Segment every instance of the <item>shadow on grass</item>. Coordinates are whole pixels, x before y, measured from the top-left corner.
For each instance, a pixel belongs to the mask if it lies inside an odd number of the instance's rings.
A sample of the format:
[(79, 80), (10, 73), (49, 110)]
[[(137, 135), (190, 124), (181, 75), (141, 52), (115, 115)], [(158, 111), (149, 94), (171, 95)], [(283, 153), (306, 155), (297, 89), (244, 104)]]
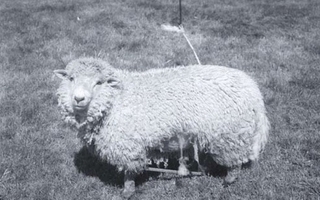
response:
[[(82, 148), (79, 152), (75, 153), (74, 159), (74, 163), (76, 167), (79, 171), (80, 172), (88, 176), (98, 177), (102, 182), (108, 185), (114, 185), (119, 187), (123, 187), (124, 183), (124, 173), (122, 172), (118, 172), (117, 168), (106, 161), (102, 160), (97, 156), (91, 153), (90, 149), (86, 147), (82, 147)], [(149, 177), (158, 175), (158, 173), (152, 173), (144, 172), (136, 177), (135, 181), (136, 185), (140, 185), (149, 180)]]
[[(124, 173), (118, 172), (116, 167), (110, 164), (106, 161), (101, 160), (99, 157), (91, 153), (87, 147), (83, 147), (80, 151), (76, 153), (74, 159), (74, 163), (78, 170), (82, 173), (88, 176), (98, 177), (102, 182), (108, 185), (114, 185), (119, 187), (123, 187), (124, 181)], [(207, 175), (215, 177), (225, 177), (227, 174), (227, 168), (217, 164), (211, 157), (205, 154), (200, 154), (200, 163), (204, 168)], [(146, 171), (136, 177), (135, 181), (136, 185), (140, 185), (147, 181), (151, 178), (155, 178), (161, 173), (153, 172), (146, 172)], [(169, 159), (168, 165), (169, 165), (168, 169), (172, 169), (177, 170), (179, 166), (178, 160), (174, 159)], [(192, 160), (188, 163), (188, 169), (192, 171), (197, 171), (198, 169), (197, 163)], [(243, 166), (245, 168), (250, 167), (250, 163)], [(151, 167), (157, 167), (154, 163)], [(163, 169), (163, 164), (159, 166)]]
[(227, 167), (222, 166), (216, 163), (212, 158), (212, 157), (207, 154), (203, 153), (202, 152), (199, 156), (200, 163), (204, 168), (207, 175), (215, 177), (225, 177), (227, 174)]
[(123, 173), (118, 172), (116, 167), (112, 165), (111, 165), (107, 162), (102, 160), (97, 156), (91, 153), (89, 149), (86, 147), (82, 147), (79, 152), (75, 153), (74, 159), (74, 163), (78, 170), (82, 173), (88, 176), (98, 177), (100, 180), (106, 184), (114, 185), (119, 186), (123, 186), (123, 181), (124, 177)]

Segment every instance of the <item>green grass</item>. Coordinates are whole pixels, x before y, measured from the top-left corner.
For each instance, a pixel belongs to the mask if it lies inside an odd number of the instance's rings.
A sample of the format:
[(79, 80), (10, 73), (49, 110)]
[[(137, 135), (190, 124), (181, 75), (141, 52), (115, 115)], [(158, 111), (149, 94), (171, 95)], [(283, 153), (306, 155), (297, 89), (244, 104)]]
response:
[[(178, 24), (178, 1), (158, 0), (113, 1), (109, 0), (23, 0), (3, 0), (0, 4), (0, 178), (0, 200), (23, 199), (110, 199), (118, 196), (122, 188), (122, 175), (115, 173), (114, 167), (91, 156), (82, 148), (75, 134), (62, 121), (57, 106), (57, 98), (55, 93), (59, 80), (53, 77), (53, 69), (64, 68), (67, 62), (80, 56), (93, 56), (106, 59), (117, 68), (142, 71), (151, 68), (158, 68), (194, 64), (196, 61), (191, 50), (181, 34), (161, 31), (160, 25), (164, 23)], [(183, 25), (203, 64), (214, 64), (223, 65), (244, 70), (256, 79), (264, 96), (272, 127), (268, 144), (258, 163), (252, 168), (243, 170), (238, 182), (224, 189), (221, 184), (223, 176), (196, 177), (182, 179), (183, 186), (178, 188), (174, 186), (174, 179), (156, 178), (146, 182), (146, 176), (141, 176), (134, 199), (320, 199), (320, 18), (320, 2), (316, 0), (208, 0), (199, 1), (183, 0)]]

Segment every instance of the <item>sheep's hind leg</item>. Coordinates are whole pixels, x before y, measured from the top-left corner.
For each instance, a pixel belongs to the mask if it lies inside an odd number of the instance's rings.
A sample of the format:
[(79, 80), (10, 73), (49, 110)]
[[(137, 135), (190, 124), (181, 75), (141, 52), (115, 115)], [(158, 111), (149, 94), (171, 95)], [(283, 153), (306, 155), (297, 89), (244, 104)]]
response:
[(128, 199), (134, 194), (135, 190), (135, 180), (134, 182), (135, 175), (133, 173), (126, 171), (125, 170), (124, 179), (124, 188), (121, 194), (125, 199)]
[(198, 143), (196, 139), (193, 144), (194, 155), (194, 159), (197, 163), (198, 167), (198, 171), (199, 171), (203, 174), (205, 174), (205, 169), (200, 165), (199, 156), (198, 151), (199, 153), (198, 147)]
[(238, 174), (239, 176), (241, 170), (241, 166), (236, 166), (228, 168), (227, 175), (225, 178), (223, 185), (226, 187), (235, 182), (238, 177)]
[(178, 136), (180, 151), (180, 155), (179, 162), (178, 175), (183, 176), (185, 176), (189, 174), (190, 173), (186, 166), (187, 158), (186, 159), (183, 155), (183, 147), (186, 141), (185, 140), (182, 135), (181, 137), (180, 135)]

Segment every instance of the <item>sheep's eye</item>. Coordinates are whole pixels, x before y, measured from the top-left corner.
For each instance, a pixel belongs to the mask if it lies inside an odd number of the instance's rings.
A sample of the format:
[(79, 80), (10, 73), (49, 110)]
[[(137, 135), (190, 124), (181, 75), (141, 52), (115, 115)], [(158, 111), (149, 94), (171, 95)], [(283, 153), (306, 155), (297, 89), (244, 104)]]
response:
[(69, 77), (69, 79), (71, 82), (74, 81), (74, 77)]
[(98, 81), (97, 80), (96, 85), (102, 85), (104, 83), (102, 81)]

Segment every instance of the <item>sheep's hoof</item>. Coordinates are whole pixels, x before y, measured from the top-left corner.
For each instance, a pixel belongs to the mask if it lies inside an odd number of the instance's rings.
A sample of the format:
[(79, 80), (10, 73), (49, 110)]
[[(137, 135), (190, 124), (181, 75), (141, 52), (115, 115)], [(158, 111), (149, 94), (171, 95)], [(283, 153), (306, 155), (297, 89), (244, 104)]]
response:
[(178, 175), (182, 176), (186, 176), (190, 173), (186, 166), (184, 164), (180, 164), (179, 168), (178, 169)]
[(128, 199), (133, 196), (134, 192), (135, 191), (129, 191), (124, 189), (121, 194), (121, 195), (124, 199)]
[(228, 173), (224, 180), (223, 186), (226, 187), (227, 187), (233, 183), (237, 180), (238, 176), (240, 173), (241, 167), (237, 166), (236, 167), (230, 168), (228, 169)]
[(129, 199), (135, 192), (135, 182), (133, 181), (126, 181), (124, 185), (124, 188), (121, 194), (121, 196), (125, 199)]
[(223, 186), (226, 187), (227, 187), (236, 181), (237, 177), (234, 177), (228, 176), (224, 179)]

